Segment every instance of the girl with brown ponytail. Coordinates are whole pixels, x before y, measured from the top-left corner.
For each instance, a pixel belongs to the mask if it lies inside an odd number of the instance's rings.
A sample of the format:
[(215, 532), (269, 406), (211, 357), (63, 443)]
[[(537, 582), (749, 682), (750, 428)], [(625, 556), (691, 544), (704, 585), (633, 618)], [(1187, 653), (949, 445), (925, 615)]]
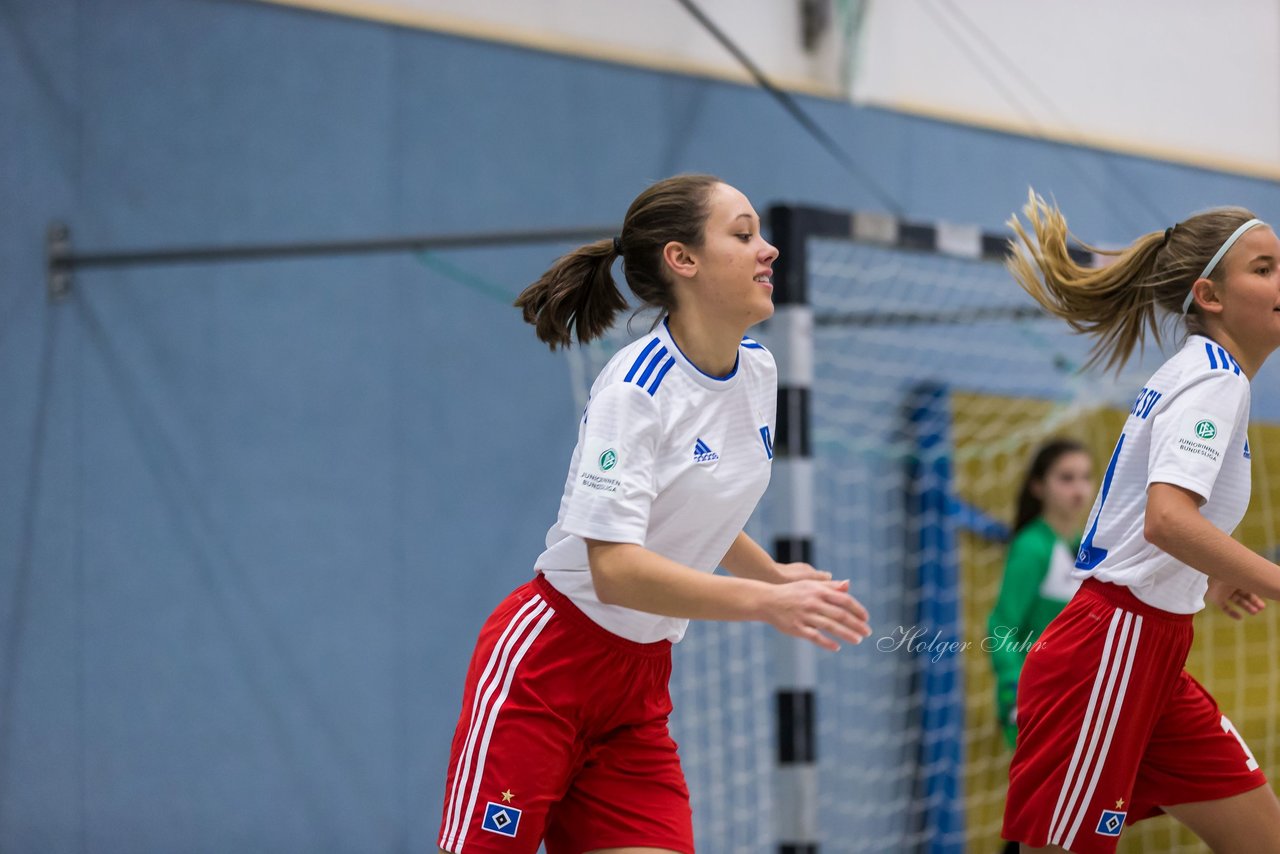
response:
[(1248, 503), (1251, 479), (1247, 433), (1251, 379), (1280, 342), (1280, 243), (1271, 227), (1242, 208), (1217, 208), (1141, 237), (1102, 268), (1082, 267), (1069, 256), (1067, 223), (1059, 210), (1033, 194), (1024, 212), (1030, 229), (1015, 218), (1011, 272), (1047, 311), (1097, 339), (1092, 360), (1119, 368), (1148, 337), (1158, 343), (1170, 318), (1183, 325), (1187, 341), (1140, 389), (1106, 469), (1075, 559), (1079, 590), (1026, 656), (1017, 692), (1017, 738), (1002, 834), (1028, 850), (1112, 854), (1124, 826), (1167, 811), (1218, 852), (1280, 852), (1280, 804), (1243, 738), (1205, 689), (1183, 669), (1192, 638), (1192, 618), (1209, 600), (1235, 619), (1260, 611), (1267, 599), (1280, 599), (1280, 568), (1230, 538)]
[[(778, 251), (761, 237), (759, 218), (743, 193), (709, 175), (683, 175), (652, 185), (631, 203), (619, 236), (581, 247), (560, 259), (515, 302), (541, 339), (554, 349), (591, 340), (604, 333), (627, 305), (610, 272), (620, 257), (627, 283), (641, 303), (662, 315), (652, 331), (614, 355), (592, 386), (558, 513), (534, 566), (535, 578), (506, 598), (483, 626), (469, 669), (451, 754), (439, 848), (451, 852), (573, 852), (693, 852), (690, 800), (668, 728), (671, 643), (680, 641), (690, 619), (759, 620), (830, 650), (868, 636), (867, 614), (842, 582), (804, 563), (778, 564), (742, 531), (769, 479), (777, 392), (773, 357), (745, 331), (773, 314), (771, 272)], [(722, 565), (732, 577), (711, 574)]]

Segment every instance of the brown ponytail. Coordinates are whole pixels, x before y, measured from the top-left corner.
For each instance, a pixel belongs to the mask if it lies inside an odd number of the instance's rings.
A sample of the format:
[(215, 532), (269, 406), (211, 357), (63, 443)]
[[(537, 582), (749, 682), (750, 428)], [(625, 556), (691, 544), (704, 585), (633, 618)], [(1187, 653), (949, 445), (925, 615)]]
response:
[[(1115, 258), (1109, 265), (1098, 268), (1081, 266), (1069, 255), (1068, 246), (1073, 242), (1062, 212), (1032, 191), (1023, 212), (1035, 235), (1033, 240), (1015, 214), (1009, 222), (1017, 237), (1010, 239), (1011, 252), (1007, 265), (1016, 280), (1049, 313), (1067, 321), (1073, 330), (1096, 338), (1089, 365), (1105, 362), (1106, 368), (1122, 368), (1149, 330), (1155, 343), (1161, 343), (1161, 320), (1157, 308), (1176, 316), (1181, 315), (1183, 301), (1204, 267), (1237, 227), (1255, 216), (1245, 208), (1219, 207), (1193, 216), (1169, 229), (1145, 234), (1122, 251), (1099, 250), (1084, 244), (1078, 244), (1096, 254)], [(1203, 322), (1195, 309), (1184, 318), (1187, 333), (1203, 332)], [(1221, 266), (1209, 278), (1219, 282)]]
[(675, 298), (662, 256), (663, 248), (673, 240), (695, 248), (702, 245), (711, 189), (722, 181), (710, 175), (691, 174), (672, 177), (651, 185), (633, 201), (625, 217), (620, 237), (589, 243), (559, 258), (539, 279), (524, 290), (515, 301), (526, 322), (534, 325), (539, 339), (554, 349), (577, 343), (584, 344), (606, 333), (627, 303), (611, 275), (612, 262), (622, 256), (624, 274), (630, 288), (642, 303), (640, 309), (654, 308), (669, 312), (675, 308)]
[(617, 256), (610, 238), (588, 244), (561, 257), (536, 282), (525, 289), (515, 301), (515, 306), (522, 309), (524, 320), (535, 326), (537, 337), (550, 345), (551, 349), (572, 344), (575, 334), (579, 343), (587, 343), (608, 330), (618, 312), (628, 305), (612, 279), (611, 266)]

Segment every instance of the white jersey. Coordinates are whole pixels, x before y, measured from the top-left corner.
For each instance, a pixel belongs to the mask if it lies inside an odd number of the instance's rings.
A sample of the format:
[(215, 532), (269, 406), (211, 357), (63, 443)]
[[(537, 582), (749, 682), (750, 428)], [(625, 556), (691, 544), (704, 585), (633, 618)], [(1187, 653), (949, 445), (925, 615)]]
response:
[(1066, 544), (1055, 536), (1048, 567), (1038, 590), (1040, 597), (1066, 603), (1073, 597), (1081, 583), (1081, 579), (1076, 577), (1075, 563), (1076, 557), (1072, 552), (1070, 544)]
[(1203, 336), (1191, 336), (1181, 351), (1159, 368), (1138, 395), (1110, 460), (1077, 557), (1076, 575), (1127, 586), (1144, 603), (1174, 613), (1193, 613), (1203, 608), (1208, 577), (1148, 543), (1144, 536), (1147, 487), (1153, 483), (1170, 483), (1192, 491), (1204, 499), (1200, 511), (1216, 527), (1230, 535), (1243, 516), (1249, 501), (1251, 485), (1247, 429), (1250, 401), (1250, 383), (1234, 358), (1223, 348)]
[(601, 603), (594, 591), (584, 539), (636, 544), (704, 573), (714, 571), (747, 521), (770, 480), (777, 393), (776, 368), (771, 354), (752, 339), (743, 338), (733, 372), (721, 378), (704, 374), (679, 351), (664, 320), (654, 332), (620, 350), (603, 369), (593, 385), (571, 461), (557, 520), (547, 534), (546, 548), (534, 565), (548, 581), (598, 624), (620, 636), (640, 643), (681, 639), (689, 621)]

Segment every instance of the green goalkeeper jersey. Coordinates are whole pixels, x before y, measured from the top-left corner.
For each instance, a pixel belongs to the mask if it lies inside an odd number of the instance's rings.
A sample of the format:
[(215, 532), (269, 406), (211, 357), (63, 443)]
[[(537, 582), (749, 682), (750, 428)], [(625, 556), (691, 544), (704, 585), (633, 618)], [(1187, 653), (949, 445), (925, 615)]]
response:
[(989, 619), (987, 643), (996, 677), (997, 713), (1007, 741), (1013, 746), (1016, 735), (1015, 715), (1017, 682), (1028, 651), (1038, 639), (1050, 621), (1061, 612), (1080, 584), (1071, 574), (1079, 541), (1067, 542), (1061, 539), (1041, 517), (1036, 517), (1014, 537), (1009, 547), (999, 596)]

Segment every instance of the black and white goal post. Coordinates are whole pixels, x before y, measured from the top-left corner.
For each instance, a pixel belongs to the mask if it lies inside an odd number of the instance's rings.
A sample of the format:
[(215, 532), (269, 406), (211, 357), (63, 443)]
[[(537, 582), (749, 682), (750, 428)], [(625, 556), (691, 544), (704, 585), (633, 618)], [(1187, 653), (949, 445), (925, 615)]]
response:
[[(814, 367), (813, 312), (806, 291), (806, 244), (809, 236), (830, 227), (832, 216), (824, 212), (786, 206), (773, 206), (769, 212), (771, 236), (780, 253), (773, 271), (775, 312), (768, 326), (778, 368), (777, 434), (774, 440), (775, 537), (772, 545), (775, 560), (814, 562), (814, 477), (810, 431), (810, 409)], [(774, 828), (777, 854), (817, 854), (819, 842), (816, 719), (817, 652), (811, 643), (778, 634), (774, 642), (776, 748)]]

